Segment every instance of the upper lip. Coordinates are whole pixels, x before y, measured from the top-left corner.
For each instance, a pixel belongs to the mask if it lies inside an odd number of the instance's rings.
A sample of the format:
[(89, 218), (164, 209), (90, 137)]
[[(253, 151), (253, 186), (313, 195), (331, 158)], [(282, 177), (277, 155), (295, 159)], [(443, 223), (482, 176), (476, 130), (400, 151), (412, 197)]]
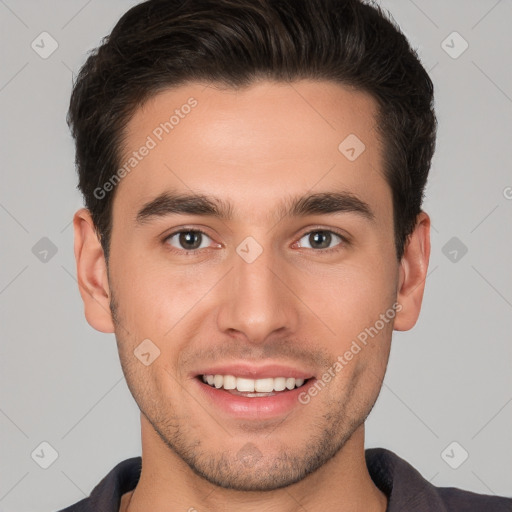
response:
[(314, 377), (312, 371), (303, 370), (296, 367), (280, 364), (267, 364), (263, 366), (257, 366), (249, 364), (246, 362), (219, 364), (195, 371), (192, 375), (195, 377), (203, 375), (231, 375), (244, 378), (252, 379), (286, 377), (308, 379)]

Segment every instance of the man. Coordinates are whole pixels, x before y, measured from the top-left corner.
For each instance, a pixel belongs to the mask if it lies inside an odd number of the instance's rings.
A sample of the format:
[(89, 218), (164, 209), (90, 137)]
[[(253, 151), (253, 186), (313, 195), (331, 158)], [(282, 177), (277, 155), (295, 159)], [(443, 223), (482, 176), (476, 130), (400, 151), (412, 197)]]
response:
[(410, 330), (420, 312), (430, 252), (430, 217), (420, 208), (436, 139), (432, 83), (406, 39), (379, 9), (355, 0), (151, 0), (130, 9), (80, 71), (71, 99), (69, 122), (75, 138), (79, 183), (87, 207), (74, 215), (77, 276), (88, 322), (100, 332), (115, 332), (124, 375), (141, 412), (142, 456), (122, 462), (83, 500), (65, 511), (299, 511), (386, 511), (511, 510), (512, 499), (480, 495), (455, 488), (435, 488), (406, 462), (386, 449), (364, 450), (364, 423), (378, 397), (386, 369), (393, 330)]

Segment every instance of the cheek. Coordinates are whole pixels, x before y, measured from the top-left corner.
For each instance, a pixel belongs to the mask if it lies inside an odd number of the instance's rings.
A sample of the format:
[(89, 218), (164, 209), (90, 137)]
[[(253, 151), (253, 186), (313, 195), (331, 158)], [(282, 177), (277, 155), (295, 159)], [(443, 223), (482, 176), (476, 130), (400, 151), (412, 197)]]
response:
[(307, 283), (302, 279), (304, 299), (336, 334), (336, 338), (344, 340), (355, 337), (360, 332), (366, 328), (371, 326), (393, 305), (395, 298), (395, 283), (392, 276), (388, 270), (381, 269), (374, 265), (372, 273), (368, 270), (371, 266), (354, 264), (341, 266), (336, 270), (329, 269), (309, 277)]
[(221, 269), (208, 268), (195, 265), (178, 267), (159, 264), (146, 265), (133, 263), (117, 269), (118, 278), (115, 285), (116, 298), (120, 306), (120, 312), (127, 325), (131, 338), (141, 339), (148, 338), (158, 340), (171, 340), (174, 333), (180, 330), (182, 322), (195, 313), (198, 306), (208, 295), (222, 275)]

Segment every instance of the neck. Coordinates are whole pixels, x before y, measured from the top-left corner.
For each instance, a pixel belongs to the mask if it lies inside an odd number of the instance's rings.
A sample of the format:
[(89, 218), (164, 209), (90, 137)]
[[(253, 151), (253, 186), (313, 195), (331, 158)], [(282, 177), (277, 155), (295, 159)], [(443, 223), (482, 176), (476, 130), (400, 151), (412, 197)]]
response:
[(141, 512), (147, 510), (159, 511), (188, 510), (192, 512), (203, 510), (222, 510), (226, 512), (254, 512), (264, 510), (273, 510), (285, 512), (297, 512), (307, 510), (311, 512), (323, 512), (327, 510), (347, 511), (386, 512), (387, 498), (374, 484), (367, 469), (364, 452), (364, 424), (359, 427), (338, 453), (323, 466), (299, 482), (281, 489), (261, 492), (248, 492), (222, 488), (214, 485), (196, 474), (172, 451), (166, 446), (142, 415), (142, 469), (140, 478), (135, 490), (124, 495), (121, 503), (120, 512)]

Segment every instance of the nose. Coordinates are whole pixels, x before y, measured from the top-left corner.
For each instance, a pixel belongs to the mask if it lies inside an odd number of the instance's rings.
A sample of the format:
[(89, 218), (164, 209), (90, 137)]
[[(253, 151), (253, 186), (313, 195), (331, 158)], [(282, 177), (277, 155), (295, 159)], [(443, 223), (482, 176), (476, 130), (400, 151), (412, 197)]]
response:
[(273, 335), (288, 336), (295, 332), (298, 325), (300, 300), (294, 295), (291, 280), (292, 270), (278, 260), (270, 251), (265, 249), (254, 261), (250, 262), (246, 260), (237, 253), (233, 258), (233, 267), (224, 280), (222, 294), (223, 298), (217, 317), (218, 326), (219, 330), (227, 334), (242, 334), (252, 343), (262, 343)]

